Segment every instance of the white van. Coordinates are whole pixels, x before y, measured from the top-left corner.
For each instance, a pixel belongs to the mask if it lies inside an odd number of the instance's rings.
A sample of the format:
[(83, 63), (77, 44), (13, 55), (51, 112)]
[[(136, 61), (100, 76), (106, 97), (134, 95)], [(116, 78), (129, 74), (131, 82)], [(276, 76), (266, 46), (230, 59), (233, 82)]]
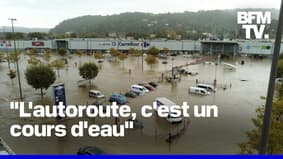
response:
[(206, 90), (207, 89), (196, 87), (190, 87), (189, 89), (189, 93), (192, 93), (202, 95), (208, 95), (211, 93)]
[(89, 97), (102, 98), (106, 97), (99, 91), (97, 90), (90, 90), (89, 93)]
[(144, 94), (148, 91), (144, 86), (136, 85), (132, 85), (131, 87), (131, 91), (132, 91), (138, 94), (139, 95), (146, 95)]
[(206, 89), (207, 91), (212, 92), (216, 92), (217, 89), (213, 86), (212, 85), (204, 84), (197, 84), (197, 87)]
[[(175, 103), (165, 97), (157, 97), (155, 100), (155, 101), (157, 105), (157, 109), (160, 106), (166, 106), (171, 107), (169, 106), (177, 105)], [(173, 117), (171, 112), (169, 112), (167, 117), (166, 118), (167, 121), (171, 123), (178, 123), (182, 122), (183, 118), (182, 116), (174, 117)]]

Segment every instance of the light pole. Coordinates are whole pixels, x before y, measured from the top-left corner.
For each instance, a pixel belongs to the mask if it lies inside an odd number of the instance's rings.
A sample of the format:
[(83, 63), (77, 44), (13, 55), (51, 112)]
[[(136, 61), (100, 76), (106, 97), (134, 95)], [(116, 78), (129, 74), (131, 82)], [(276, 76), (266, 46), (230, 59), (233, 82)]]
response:
[(13, 22), (17, 20), (14, 18), (8, 18), (10, 19), (7, 19), (11, 21), (12, 29), (13, 36), (14, 48), (14, 52), (16, 55), (16, 64), (17, 70), (18, 82), (19, 86), (20, 98), (21, 102), (23, 99), (22, 90), (20, 76), (19, 68), (18, 59), (16, 47), (15, 35), (14, 28), (14, 24)]
[(143, 71), (143, 63), (144, 59), (143, 61), (143, 56), (144, 52), (143, 54), (144, 50), (143, 52), (144, 48), (144, 43), (145, 43), (143, 38), (142, 43), (142, 59), (141, 57), (142, 61), (142, 73)]
[(266, 154), (268, 142), (269, 132), (271, 122), (273, 95), (274, 95), (275, 81), (277, 73), (277, 65), (279, 57), (280, 48), (281, 42), (282, 33), (283, 19), (283, 0), (281, 0), (281, 4), (278, 21), (276, 36), (273, 54), (271, 67), (271, 71), (269, 80), (269, 84), (268, 89), (266, 101), (264, 112), (263, 124), (262, 128), (261, 139), (259, 150), (259, 153), (262, 154)]

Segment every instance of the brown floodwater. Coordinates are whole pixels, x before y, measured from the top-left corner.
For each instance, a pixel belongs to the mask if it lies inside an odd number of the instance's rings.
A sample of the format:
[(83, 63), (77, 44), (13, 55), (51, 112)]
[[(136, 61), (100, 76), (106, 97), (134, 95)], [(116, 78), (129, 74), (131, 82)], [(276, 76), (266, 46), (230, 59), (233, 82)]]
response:
[[(233, 154), (238, 153), (239, 149), (237, 144), (245, 140), (245, 131), (253, 128), (251, 118), (255, 116), (255, 109), (265, 102), (260, 99), (260, 96), (266, 96), (271, 61), (268, 59), (255, 61), (244, 57), (245, 65), (240, 65), (236, 64), (237, 68), (236, 72), (225, 71), (222, 64), (217, 66), (208, 64), (189, 65), (186, 69), (199, 72), (197, 76), (182, 76), (181, 81), (174, 83), (161, 82), (155, 91), (150, 92), (145, 95), (132, 99), (128, 98), (128, 103), (131, 107), (133, 112), (137, 112), (137, 117), (144, 125), (144, 129), (126, 130), (126, 136), (117, 138), (113, 137), (76, 137), (67, 136), (62, 138), (52, 137), (41, 138), (33, 137), (11, 137), (9, 131), (10, 125), (14, 123), (50, 123), (54, 120), (37, 120), (31, 119), (25, 120), (17, 117), (17, 112), (9, 109), (9, 101), (17, 100), (18, 94), (17, 78), (12, 81), (7, 77), (8, 68), (7, 63), (0, 63), (0, 135), (13, 150), (18, 154), (75, 154), (80, 146), (96, 146), (108, 153), (113, 154), (131, 154), (135, 153), (142, 154), (146, 153), (163, 154), (179, 153), (196, 154)], [(177, 56), (172, 61), (169, 57), (167, 65), (162, 64), (162, 60), (157, 64), (151, 67), (144, 63), (144, 71), (142, 72), (141, 58), (131, 57), (121, 63), (109, 62), (106, 59), (101, 65), (101, 69), (98, 75), (92, 83), (92, 88), (100, 90), (108, 97), (114, 92), (119, 92), (124, 93), (129, 89), (131, 84), (158, 80), (163, 72), (170, 69), (172, 66), (183, 65), (194, 61), (196, 59), (190, 59)], [(156, 97), (166, 97), (179, 104), (186, 100), (190, 105), (214, 104), (218, 106), (219, 112), (219, 118), (196, 118), (194, 117), (186, 118), (184, 122), (180, 124), (170, 124), (165, 119), (154, 116), (151, 118), (145, 118), (141, 116), (140, 111), (141, 106), (147, 104), (151, 104)], [(56, 83), (64, 82), (66, 87), (67, 104), (90, 104), (95, 100), (88, 97), (89, 86), (83, 87), (78, 87), (76, 81), (81, 79), (74, 63), (81, 63), (90, 61), (97, 62), (92, 56), (84, 56), (80, 58), (75, 56), (69, 60), (68, 69), (60, 70), (60, 78), (57, 78)], [(39, 104), (41, 102), (39, 90), (35, 90), (27, 84), (24, 75), (24, 71), (27, 65), (27, 57), (22, 56), (20, 63), (21, 78), (23, 86), (24, 101), (32, 101)], [(188, 93), (188, 87), (196, 85), (196, 78), (201, 83), (212, 83), (216, 76), (217, 82), (217, 92), (206, 96), (193, 95)], [(107, 123), (114, 124), (114, 119), (96, 118), (85, 118), (81, 119), (70, 119), (59, 122), (70, 126), (72, 123), (76, 123), (80, 120), (86, 120), (90, 123), (99, 125)], [(47, 91), (43, 100), (52, 104), (53, 98), (52, 86)], [(179, 132), (179, 135), (169, 144), (166, 140), (170, 132), (173, 136)], [(227, 62), (234, 64), (241, 59), (238, 58)], [(131, 75), (127, 72), (131, 68)], [(226, 90), (221, 88), (227, 86)], [(14, 68), (13, 63), (10, 67)]]

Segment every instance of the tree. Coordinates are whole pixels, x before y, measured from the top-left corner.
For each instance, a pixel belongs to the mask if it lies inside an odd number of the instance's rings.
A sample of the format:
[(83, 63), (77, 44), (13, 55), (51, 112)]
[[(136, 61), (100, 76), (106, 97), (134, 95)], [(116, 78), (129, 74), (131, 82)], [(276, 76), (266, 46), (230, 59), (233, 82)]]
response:
[(280, 59), (278, 62), (277, 73), (277, 77), (281, 78), (282, 76), (283, 78), (283, 59)]
[(131, 55), (135, 53), (136, 51), (136, 49), (134, 48), (129, 48), (128, 53)]
[(65, 48), (59, 48), (58, 50), (58, 54), (63, 57), (66, 56), (67, 51), (66, 50)]
[(155, 47), (151, 47), (147, 50), (147, 54), (151, 55), (156, 56), (159, 54), (159, 49)]
[(28, 60), (28, 64), (35, 65), (37, 65), (42, 62), (37, 58), (33, 56), (31, 56)]
[(14, 63), (18, 60), (19, 60), (20, 53), (19, 52), (13, 53), (15, 52), (11, 53), (8, 53), (10, 54), (6, 57), (8, 61)]
[(25, 76), (28, 84), (32, 86), (32, 87), (36, 89), (40, 89), (41, 91), (41, 97), (43, 97), (43, 89), (47, 90), (50, 86), (50, 85), (54, 83), (56, 79), (56, 76), (53, 70), (47, 66), (42, 64), (38, 65), (35, 65), (29, 66), (25, 72)]
[(110, 50), (110, 54), (114, 57), (118, 56), (119, 55), (119, 51), (117, 49), (111, 48)]
[(79, 50), (76, 50), (75, 54), (79, 57), (81, 58), (82, 54), (83, 53)]
[(138, 57), (142, 55), (142, 52), (139, 50), (134, 48), (130, 48), (129, 51), (129, 53), (130, 55)]
[(47, 33), (39, 32), (31, 32), (27, 34), (28, 39), (32, 39), (36, 38), (41, 40), (46, 38), (48, 34)]
[(128, 57), (125, 53), (119, 52), (118, 59), (119, 57), (119, 60), (123, 61), (123, 68), (124, 66), (124, 60), (128, 58)]
[(100, 52), (98, 52), (94, 54), (95, 59), (100, 60), (98, 59), (103, 59), (104, 58), (102, 53)]
[(48, 50), (45, 50), (44, 55), (44, 61), (45, 59), (48, 63), (51, 57), (50, 53), (51, 55), (51, 53), (50, 49), (46, 49)]
[[(274, 99), (273, 102), (273, 108), (271, 117), (271, 121), (269, 135), (267, 149), (267, 153), (270, 154), (282, 154), (283, 152), (283, 101), (283, 97), (279, 95), (279, 97)], [(264, 114), (264, 106), (262, 106), (256, 109), (256, 117), (252, 119), (252, 123), (254, 124), (255, 128), (251, 130), (246, 132), (246, 137), (247, 135), (248, 140), (239, 144), (240, 149), (241, 149), (240, 153), (245, 154), (255, 154), (259, 152), (261, 134)]]
[(145, 60), (147, 64), (151, 65), (151, 69), (152, 69), (152, 65), (158, 62), (157, 61), (157, 60), (155, 56), (151, 55), (147, 55), (146, 59)]
[(165, 47), (163, 49), (163, 53), (167, 55), (169, 53), (169, 49)]
[(7, 74), (11, 80), (15, 78), (16, 76), (16, 71), (10, 69), (8, 73)]
[(91, 80), (95, 78), (97, 76), (98, 72), (98, 68), (95, 63), (88, 62), (90, 63), (85, 63), (81, 66), (79, 68), (79, 72), (80, 76), (86, 80), (89, 80), (89, 84), (91, 85)]
[(49, 67), (55, 68), (57, 70), (57, 74), (59, 78), (60, 76), (60, 71), (59, 73), (60, 69), (63, 69), (65, 65), (64, 61), (63, 61), (59, 59), (52, 61), (49, 65)]

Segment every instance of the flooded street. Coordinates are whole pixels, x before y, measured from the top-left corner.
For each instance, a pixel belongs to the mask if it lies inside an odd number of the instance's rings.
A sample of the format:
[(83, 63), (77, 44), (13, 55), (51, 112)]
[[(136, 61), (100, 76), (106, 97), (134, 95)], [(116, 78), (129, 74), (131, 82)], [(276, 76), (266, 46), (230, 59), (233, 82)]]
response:
[[(136, 98), (127, 98), (133, 112), (137, 112), (137, 119), (144, 124), (144, 128), (135, 130), (126, 130), (126, 137), (116, 138), (90, 137), (86, 136), (77, 138), (68, 136), (62, 138), (52, 137), (39, 138), (33, 137), (11, 137), (9, 130), (11, 124), (16, 123), (35, 123), (32, 119), (28, 120), (24, 120), (17, 117), (17, 112), (9, 109), (9, 101), (17, 100), (18, 92), (17, 78), (11, 81), (7, 75), (8, 69), (7, 63), (0, 63), (0, 135), (13, 150), (18, 154), (75, 154), (80, 147), (85, 146), (96, 146), (108, 153), (131, 154), (136, 153), (173, 154), (233, 154), (238, 153), (239, 149), (237, 144), (245, 140), (245, 131), (252, 128), (251, 118), (255, 116), (255, 109), (265, 102), (260, 99), (260, 96), (266, 96), (271, 60), (269, 59), (255, 61), (244, 57), (245, 65), (236, 64), (237, 68), (236, 72), (226, 71), (223, 68), (223, 63), (217, 66), (210, 64), (203, 64), (191, 65), (185, 68), (191, 71), (196, 71), (200, 73), (195, 76), (182, 76), (181, 81), (175, 83), (161, 82), (155, 91), (150, 92), (143, 96), (139, 96)], [(144, 62), (144, 71), (142, 71), (141, 57), (130, 57), (123, 62), (117, 63), (105, 60), (101, 64), (101, 69), (97, 77), (92, 81), (93, 85), (92, 89), (97, 89), (106, 95), (106, 100), (113, 92), (120, 92), (124, 94), (132, 84), (159, 80), (163, 72), (174, 66), (182, 65), (196, 61), (192, 59), (185, 58), (180, 55), (172, 60), (169, 56), (167, 65), (162, 64), (162, 60), (151, 68)], [(178, 124), (170, 124), (165, 119), (155, 116), (152, 118), (145, 118), (141, 116), (140, 111), (141, 106), (149, 104), (151, 105), (156, 97), (166, 97), (178, 104), (187, 101), (190, 106), (206, 104), (214, 104), (218, 106), (219, 112), (219, 118), (186, 118), (185, 122)], [(67, 104), (91, 104), (96, 100), (88, 97), (89, 86), (85, 87), (78, 87), (76, 82), (82, 78), (79, 75), (78, 68), (75, 67), (74, 62), (81, 63), (90, 61), (94, 62), (98, 61), (90, 56), (82, 56), (81, 58), (74, 56), (69, 60), (68, 69), (60, 70), (60, 78), (57, 78), (56, 83), (62, 82), (65, 83)], [(24, 100), (27, 101), (34, 101), (35, 105), (41, 102), (39, 90), (34, 90), (31, 86), (27, 85), (24, 75), (24, 71), (27, 65), (27, 57), (22, 56), (20, 63)], [(212, 83), (216, 76), (217, 82), (217, 92), (206, 96), (201, 96), (188, 93), (188, 87), (196, 85), (196, 79), (201, 83)], [(69, 125), (80, 120), (85, 120), (99, 125), (107, 123), (114, 124), (114, 119), (90, 118), (82, 119), (69, 119), (60, 122)], [(44, 99), (48, 103), (53, 104), (53, 92), (51, 86), (46, 92)], [(174, 134), (183, 130), (183, 134), (174, 139), (170, 145), (166, 140), (169, 133)], [(235, 59), (227, 62), (233, 64), (240, 59)], [(56, 122), (55, 121), (35, 121), (41, 123)], [(131, 74), (129, 74), (129, 69), (131, 69)], [(222, 88), (226, 86), (226, 91)], [(10, 66), (14, 67), (14, 63)], [(120, 119), (123, 121), (128, 119)]]

